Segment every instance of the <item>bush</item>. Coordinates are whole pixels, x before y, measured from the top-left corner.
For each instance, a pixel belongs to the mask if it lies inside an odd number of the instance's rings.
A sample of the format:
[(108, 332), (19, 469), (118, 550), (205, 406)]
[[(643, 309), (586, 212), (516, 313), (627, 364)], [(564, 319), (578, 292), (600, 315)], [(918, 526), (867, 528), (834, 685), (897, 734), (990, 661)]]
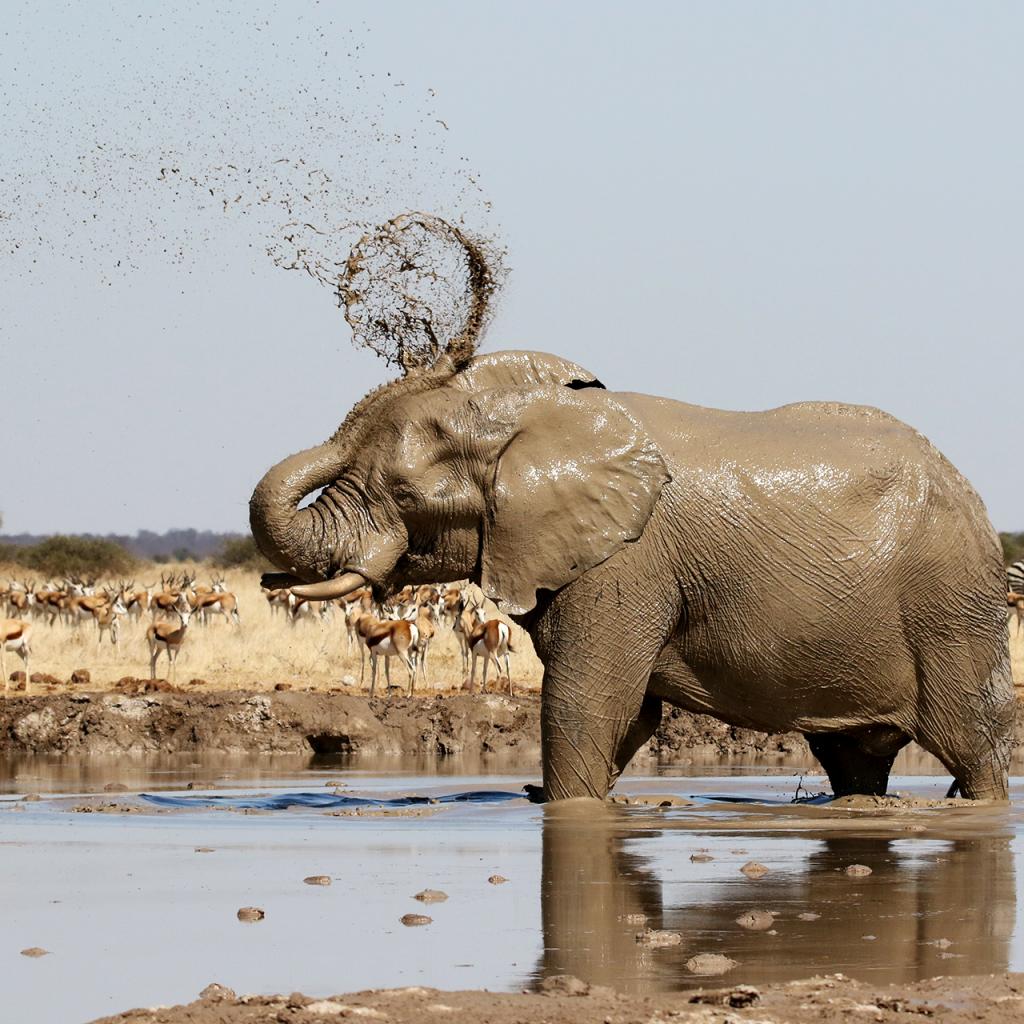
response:
[(214, 565), (223, 569), (231, 569), (236, 568), (264, 572), (269, 571), (274, 568), (260, 552), (255, 541), (251, 536), (230, 539), (224, 542), (222, 550), (213, 560)]
[(14, 558), (20, 565), (49, 577), (78, 576), (112, 576), (129, 574), (135, 567), (137, 562), (132, 555), (117, 543), (100, 538), (58, 535), (48, 538), (33, 546), (16, 549)]
[(1002, 546), (1005, 565), (1009, 565), (1014, 562), (1019, 560), (1024, 559), (1024, 532), (1016, 533), (1003, 533), (999, 534)]

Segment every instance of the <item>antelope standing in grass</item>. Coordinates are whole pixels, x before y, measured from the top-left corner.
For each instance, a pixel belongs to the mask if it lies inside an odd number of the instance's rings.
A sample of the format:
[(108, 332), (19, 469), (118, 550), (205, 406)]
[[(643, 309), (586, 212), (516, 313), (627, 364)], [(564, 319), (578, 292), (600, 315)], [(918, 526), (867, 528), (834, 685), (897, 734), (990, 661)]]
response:
[(4, 679), (4, 694), (8, 695), (10, 682), (6, 667), (6, 652), (10, 650), (16, 653), (24, 663), (25, 683), (26, 694), (29, 689), (29, 676), (30, 634), (32, 627), (31, 623), (21, 619), (0, 619), (0, 671)]
[(168, 660), (172, 682), (175, 677), (176, 660), (185, 638), (192, 612), (187, 601), (183, 600), (174, 606), (173, 610), (180, 621), (176, 627), (173, 623), (154, 622), (148, 627), (146, 635), (150, 651), (150, 679), (156, 679), (156, 664), (161, 652), (166, 652)]
[(415, 658), (420, 678), (424, 685), (429, 687), (426, 673), (428, 652), (436, 632), (435, 621), (435, 614), (436, 602), (420, 604), (414, 623), (417, 633)]
[(230, 622), (237, 626), (240, 622), (237, 599), (233, 593), (211, 589), (203, 593), (198, 593), (188, 599), (194, 613), (198, 613), (200, 622), (206, 624), (209, 616), (213, 614), (220, 614), (226, 622)]
[(416, 670), (415, 654), (418, 637), (418, 630), (415, 624), (403, 619), (380, 621), (371, 616), (363, 616), (359, 623), (366, 628), (359, 631), (370, 655), (371, 665), (371, 674), (370, 699), (374, 694), (378, 659), (383, 657), (385, 661), (385, 673), (387, 690), (391, 690), (390, 669), (390, 659), (397, 656), (405, 665), (409, 674), (409, 696), (413, 694)]
[(501, 670), (501, 661), (504, 661), (505, 673), (508, 684), (509, 696), (513, 697), (513, 687), (510, 675), (509, 660), (509, 652), (513, 649), (511, 645), (511, 627), (506, 623), (498, 619), (490, 619), (477, 625), (472, 631), (469, 638), (469, 644), (472, 655), (472, 669), (468, 689), (473, 693), (477, 659), (481, 657), (484, 659), (481, 693), (486, 691), (488, 667), (489, 663), (493, 658), (500, 680)]
[(104, 632), (109, 633), (112, 646), (119, 647), (119, 618), (128, 613), (123, 601), (123, 597), (119, 594), (112, 604), (106, 605), (101, 608), (93, 610), (93, 615), (97, 628), (97, 649), (101, 648)]
[(1018, 593), (1014, 591), (1009, 591), (1007, 595), (1007, 606), (1014, 611), (1007, 614), (1015, 614), (1016, 618), (1016, 631), (1015, 635), (1018, 635), (1024, 627), (1024, 594)]

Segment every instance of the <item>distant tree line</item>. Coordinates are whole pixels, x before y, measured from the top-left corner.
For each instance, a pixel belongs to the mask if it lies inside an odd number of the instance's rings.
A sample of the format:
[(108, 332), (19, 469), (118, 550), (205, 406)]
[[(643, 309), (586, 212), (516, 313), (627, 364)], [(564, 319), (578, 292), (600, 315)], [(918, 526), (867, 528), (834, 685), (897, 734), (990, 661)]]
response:
[(0, 536), (0, 563), (10, 564), (40, 577), (130, 576), (140, 561), (163, 563), (208, 561), (218, 568), (240, 568), (264, 571), (271, 566), (260, 554), (252, 537), (233, 534), (216, 534), (210, 531), (176, 530), (162, 535), (143, 530), (133, 539), (115, 535), (59, 535), (40, 537), (28, 535)]

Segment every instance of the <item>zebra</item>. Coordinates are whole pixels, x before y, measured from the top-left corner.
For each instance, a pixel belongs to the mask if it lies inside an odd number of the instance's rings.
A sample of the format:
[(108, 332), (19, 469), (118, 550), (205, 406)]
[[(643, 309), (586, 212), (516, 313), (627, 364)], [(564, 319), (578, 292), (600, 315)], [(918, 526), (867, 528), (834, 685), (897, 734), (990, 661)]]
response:
[(1024, 627), (1024, 560), (1019, 560), (1010, 565), (1006, 571), (1008, 596), (1007, 601), (1008, 607), (1014, 609), (1016, 614), (1016, 633), (1019, 634)]

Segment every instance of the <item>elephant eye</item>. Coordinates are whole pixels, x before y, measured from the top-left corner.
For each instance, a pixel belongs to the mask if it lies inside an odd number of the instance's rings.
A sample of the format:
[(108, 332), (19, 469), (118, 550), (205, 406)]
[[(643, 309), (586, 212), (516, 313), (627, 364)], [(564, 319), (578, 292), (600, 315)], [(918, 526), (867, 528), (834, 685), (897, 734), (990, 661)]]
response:
[(400, 508), (406, 509), (412, 507), (418, 503), (420, 496), (418, 490), (406, 481), (398, 481), (392, 485), (392, 496)]

